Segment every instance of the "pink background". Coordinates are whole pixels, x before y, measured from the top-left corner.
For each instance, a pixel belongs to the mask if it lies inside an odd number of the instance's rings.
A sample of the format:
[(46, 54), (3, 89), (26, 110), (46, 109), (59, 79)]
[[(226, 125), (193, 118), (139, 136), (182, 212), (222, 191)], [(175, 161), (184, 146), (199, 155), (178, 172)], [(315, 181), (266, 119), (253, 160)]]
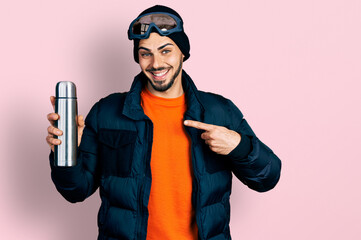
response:
[[(277, 187), (273, 191), (261, 194), (250, 190), (234, 178), (232, 202), (231, 229), (233, 239), (261, 240), (268, 239), (286, 240), (321, 239), (359, 239), (361, 235), (361, 173), (361, 136), (361, 0), (305, 0), (301, 1), (275, 0), (186, 1), (157, 1), (175, 8), (185, 20), (185, 29), (191, 41), (191, 58), (183, 65), (200, 89), (219, 93), (233, 100), (242, 111), (258, 136), (277, 153), (283, 162), (282, 177)], [(1, 94), (0, 185), (1, 189), (0, 239), (35, 239), (54, 240), (97, 239), (96, 216), (100, 202), (98, 192), (82, 203), (70, 204), (59, 195), (51, 181), (48, 160), (49, 148), (45, 141), (47, 124), (46, 115), (52, 111), (49, 96), (54, 94), (56, 81), (73, 80), (78, 87), (79, 113), (86, 115), (96, 101), (112, 92), (127, 91), (134, 76), (140, 70), (132, 56), (132, 42), (127, 39), (126, 31), (131, 20), (147, 7), (154, 5), (156, 1), (76, 0), (69, 1), (13, 0), (0, 2), (0, 64)]]

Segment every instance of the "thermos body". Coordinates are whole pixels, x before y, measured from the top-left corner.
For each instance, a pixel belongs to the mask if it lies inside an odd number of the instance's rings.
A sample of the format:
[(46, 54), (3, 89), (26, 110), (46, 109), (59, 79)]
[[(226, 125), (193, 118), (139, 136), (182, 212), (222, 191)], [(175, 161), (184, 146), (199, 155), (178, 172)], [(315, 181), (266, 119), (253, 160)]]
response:
[(70, 167), (76, 165), (78, 139), (77, 126), (77, 106), (76, 87), (74, 83), (67, 81), (57, 82), (56, 89), (55, 112), (59, 115), (59, 119), (55, 122), (55, 126), (64, 133), (60, 136), (55, 136), (61, 140), (61, 145), (54, 145), (55, 166), (64, 167)]

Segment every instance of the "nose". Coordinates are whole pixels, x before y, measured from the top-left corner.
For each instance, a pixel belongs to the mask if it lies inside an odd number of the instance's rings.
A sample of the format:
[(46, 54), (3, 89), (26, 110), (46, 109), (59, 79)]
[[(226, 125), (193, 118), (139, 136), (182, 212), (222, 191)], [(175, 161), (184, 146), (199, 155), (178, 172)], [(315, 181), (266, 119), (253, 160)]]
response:
[(161, 56), (157, 55), (159, 54), (154, 54), (153, 56), (152, 67), (155, 69), (157, 69), (161, 67), (162, 65), (162, 60)]

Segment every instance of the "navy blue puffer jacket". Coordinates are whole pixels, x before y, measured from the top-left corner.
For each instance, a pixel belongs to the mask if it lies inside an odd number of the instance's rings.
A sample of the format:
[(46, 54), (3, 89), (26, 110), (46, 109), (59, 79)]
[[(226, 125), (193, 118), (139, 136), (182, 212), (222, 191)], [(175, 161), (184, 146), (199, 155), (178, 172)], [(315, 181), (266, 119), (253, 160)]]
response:
[[(145, 75), (140, 73), (135, 79), (129, 92), (112, 94), (96, 103), (92, 108), (85, 120), (86, 124), (78, 151), (78, 164), (74, 167), (53, 167), (53, 153), (50, 154), (51, 176), (58, 191), (69, 201), (74, 203), (85, 200), (89, 196), (99, 187), (101, 200), (101, 205), (98, 215), (99, 239), (146, 240), (148, 213), (147, 207), (152, 179), (150, 165), (150, 158), (152, 143), (153, 126), (151, 121), (144, 113), (140, 103), (140, 93), (145, 81)], [(229, 226), (230, 216), (230, 207), (229, 200), (231, 192), (232, 172), (236, 177), (250, 188), (262, 192), (272, 189), (278, 181), (280, 176), (281, 163), (278, 157), (264, 144), (257, 138), (236, 106), (229, 100), (215, 94), (198, 91), (189, 76), (183, 70), (182, 81), (187, 101), (187, 110), (183, 118), (226, 127), (241, 134), (242, 139), (239, 145), (227, 156), (219, 155), (211, 151), (200, 137), (202, 131), (194, 128), (186, 127), (187, 132), (191, 138), (192, 160), (194, 175), (192, 197), (192, 204), (195, 210), (200, 239), (218, 240), (231, 239)]]

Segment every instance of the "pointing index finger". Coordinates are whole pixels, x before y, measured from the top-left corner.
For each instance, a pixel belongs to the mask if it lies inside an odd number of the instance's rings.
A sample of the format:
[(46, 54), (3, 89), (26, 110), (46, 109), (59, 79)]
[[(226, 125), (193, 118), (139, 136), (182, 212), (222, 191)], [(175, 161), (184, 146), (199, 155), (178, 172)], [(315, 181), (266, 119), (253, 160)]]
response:
[(188, 120), (184, 121), (184, 123), (186, 126), (192, 127), (203, 130), (210, 131), (212, 128), (213, 130), (214, 125), (204, 123), (197, 121), (191, 120)]

